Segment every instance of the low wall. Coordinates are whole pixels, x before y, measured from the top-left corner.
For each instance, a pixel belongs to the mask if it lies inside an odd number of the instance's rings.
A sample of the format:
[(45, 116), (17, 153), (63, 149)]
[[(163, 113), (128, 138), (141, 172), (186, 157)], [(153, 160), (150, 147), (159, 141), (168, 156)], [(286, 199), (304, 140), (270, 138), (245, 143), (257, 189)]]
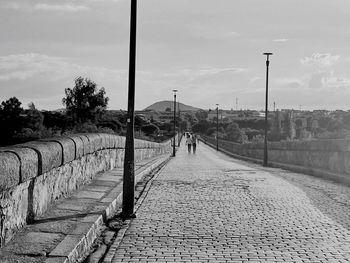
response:
[[(74, 191), (80, 186), (89, 182), (98, 173), (122, 166), (124, 158), (125, 137), (108, 134), (83, 134), (67, 137), (61, 137), (52, 139), (35, 141), (0, 149), (0, 245), (8, 241), (19, 228), (43, 214), (51, 202)], [(135, 140), (135, 162), (170, 152), (170, 141), (163, 143), (157, 143), (139, 140)]]
[[(350, 185), (350, 140), (311, 140), (309, 141), (300, 141), (272, 142), (268, 143), (268, 162), (270, 166), (283, 168), (298, 172), (306, 173), (317, 176), (323, 177)], [(263, 157), (264, 147), (263, 143), (255, 144), (239, 144), (227, 141), (219, 140), (219, 149), (234, 155), (239, 158), (260, 163), (262, 163)], [(203, 137), (203, 141), (216, 148), (216, 139), (208, 137)]]

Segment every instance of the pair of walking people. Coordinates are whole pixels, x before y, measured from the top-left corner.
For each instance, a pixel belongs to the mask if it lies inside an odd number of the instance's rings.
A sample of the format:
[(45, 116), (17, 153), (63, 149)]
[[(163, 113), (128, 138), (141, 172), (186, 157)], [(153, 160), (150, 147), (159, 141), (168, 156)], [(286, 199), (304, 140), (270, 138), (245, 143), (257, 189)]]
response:
[(193, 153), (196, 153), (196, 148), (198, 140), (197, 136), (195, 134), (191, 133), (192, 134), (188, 133), (186, 135), (186, 142), (188, 149), (188, 153), (191, 153), (191, 149), (193, 149)]

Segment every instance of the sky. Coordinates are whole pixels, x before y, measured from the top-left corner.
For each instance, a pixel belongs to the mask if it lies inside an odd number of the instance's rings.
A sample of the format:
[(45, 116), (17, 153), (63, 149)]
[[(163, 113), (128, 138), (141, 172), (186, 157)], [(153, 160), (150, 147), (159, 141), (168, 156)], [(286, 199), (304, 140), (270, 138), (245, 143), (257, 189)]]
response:
[[(164, 0), (138, 0), (136, 83), (136, 109), (140, 110), (157, 101), (173, 99), (172, 89), (177, 89), (180, 102), (204, 109), (215, 108), (218, 103), (222, 109), (265, 109), (265, 79), (266, 69), (264, 52), (271, 52), (269, 79), (269, 109), (275, 104), (277, 109), (337, 109), (350, 110), (350, 0)], [(0, 102), (14, 96), (20, 100), (25, 108), (32, 101), (38, 109), (53, 110), (63, 108), (62, 100), (65, 88), (74, 88), (74, 78), (81, 76), (92, 79), (100, 87), (104, 87), (109, 98), (109, 109), (127, 109), (128, 86), (130, 0), (0, 0)]]

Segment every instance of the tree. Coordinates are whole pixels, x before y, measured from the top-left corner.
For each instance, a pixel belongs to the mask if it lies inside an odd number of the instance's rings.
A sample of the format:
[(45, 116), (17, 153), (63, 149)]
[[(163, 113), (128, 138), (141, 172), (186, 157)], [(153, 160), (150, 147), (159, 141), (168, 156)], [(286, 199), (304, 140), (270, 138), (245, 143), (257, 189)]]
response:
[(73, 120), (79, 123), (83, 123), (87, 121), (95, 122), (97, 115), (104, 111), (107, 107), (108, 102), (109, 98), (105, 96), (105, 91), (103, 87), (97, 91), (97, 87), (96, 83), (87, 78), (79, 77), (75, 79), (75, 85), (73, 89), (69, 88), (65, 89), (66, 98), (63, 98), (62, 102), (66, 106), (67, 114), (71, 116)]
[(212, 126), (208, 121), (204, 120), (200, 120), (200, 121), (192, 126), (192, 131), (196, 133), (205, 133), (208, 129), (209, 128)]
[(1, 126), (0, 133), (0, 145), (7, 145), (12, 143), (15, 133), (19, 132), (22, 127), (23, 119), (21, 116), (23, 109), (21, 106), (21, 102), (15, 97), (14, 97), (2, 102), (0, 106), (0, 122)]
[(159, 130), (160, 130), (159, 127), (153, 124), (147, 124), (149, 125), (142, 126), (141, 131), (145, 133), (148, 136), (158, 134)]
[(203, 110), (200, 110), (195, 113), (195, 117), (200, 121), (201, 120), (206, 120), (208, 116), (208, 113), (207, 112)]
[(167, 112), (171, 112), (173, 110), (169, 107), (168, 107), (164, 110)]
[(234, 142), (242, 142), (242, 133), (237, 123), (231, 123), (231, 124), (227, 126), (226, 132), (227, 136), (227, 139)]
[(25, 110), (26, 116), (24, 121), (25, 121), (24, 127), (32, 129), (34, 131), (39, 131), (43, 129), (44, 128), (43, 125), (44, 115), (38, 110), (36, 108), (33, 102), (32, 102), (28, 104), (29, 109), (27, 110)]

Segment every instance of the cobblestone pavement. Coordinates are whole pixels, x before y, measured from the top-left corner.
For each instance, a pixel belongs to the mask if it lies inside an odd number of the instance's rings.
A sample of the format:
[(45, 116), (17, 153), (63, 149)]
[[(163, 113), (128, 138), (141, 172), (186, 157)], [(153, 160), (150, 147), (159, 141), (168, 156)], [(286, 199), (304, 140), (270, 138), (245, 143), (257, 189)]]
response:
[(265, 168), (233, 159), (215, 151), (207, 146), (199, 143), (196, 155), (187, 153), (184, 144), (179, 150), (176, 158), (172, 159), (155, 180), (137, 214), (137, 218), (133, 220), (114, 256), (113, 262), (320, 262), (350, 262), (350, 232), (349, 228), (350, 214), (349, 202), (350, 188), (308, 176), (284, 171), (280, 169)]

